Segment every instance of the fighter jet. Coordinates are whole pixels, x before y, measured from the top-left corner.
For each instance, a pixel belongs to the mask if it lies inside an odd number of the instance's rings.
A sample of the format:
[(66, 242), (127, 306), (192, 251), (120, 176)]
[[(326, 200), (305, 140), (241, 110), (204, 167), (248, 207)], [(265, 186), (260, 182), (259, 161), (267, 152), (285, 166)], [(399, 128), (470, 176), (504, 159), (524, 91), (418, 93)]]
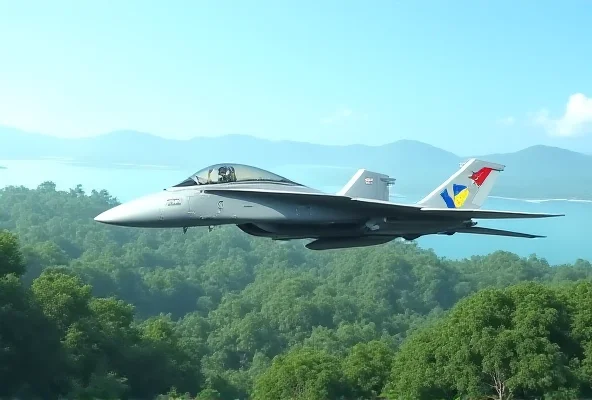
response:
[(564, 214), (544, 214), (480, 209), (505, 166), (476, 159), (469, 159), (448, 179), (416, 204), (400, 204), (389, 201), (390, 188), (396, 181), (387, 175), (360, 168), (337, 194), (328, 194), (262, 169), (242, 164), (218, 164), (202, 169), (178, 184), (164, 190), (117, 206), (97, 216), (94, 221), (118, 226), (156, 228), (182, 228), (185, 233), (189, 227), (235, 225), (247, 234), (279, 240), (312, 239), (305, 247), (315, 250), (368, 246), (383, 244), (398, 238), (413, 240), (425, 235), (452, 235), (460, 233), (536, 238), (541, 236), (476, 226), (476, 219), (536, 218), (562, 216)]

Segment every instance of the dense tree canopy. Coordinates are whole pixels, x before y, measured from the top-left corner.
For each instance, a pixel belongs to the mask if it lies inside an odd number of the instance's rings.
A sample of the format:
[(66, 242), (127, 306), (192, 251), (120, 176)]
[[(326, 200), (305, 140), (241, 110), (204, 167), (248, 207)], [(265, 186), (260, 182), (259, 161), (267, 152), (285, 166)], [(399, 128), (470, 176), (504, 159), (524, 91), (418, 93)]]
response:
[(526, 283), (504, 289), (487, 289), (459, 302), (445, 318), (409, 337), (394, 358), (390, 381), (386, 389), (389, 398), (454, 398), (458, 396), (481, 398), (488, 396), (507, 400), (512, 395), (519, 398), (576, 398), (580, 395), (590, 395), (589, 376), (585, 368), (590, 362), (588, 353), (589, 333), (580, 332), (582, 314), (589, 314), (589, 305), (592, 300), (592, 283), (586, 282), (560, 289), (553, 289), (537, 283)]
[(253, 238), (232, 227), (208, 230), (154, 230), (111, 227), (93, 222), (94, 216), (118, 203), (107, 191), (85, 193), (81, 187), (59, 192), (50, 181), (33, 190), (22, 187), (0, 189), (0, 395), (27, 398), (123, 398), (278, 399), (475, 398), (490, 396), (497, 398), (572, 398), (591, 395), (592, 357), (592, 268), (588, 261), (579, 260), (573, 265), (552, 266), (536, 256), (524, 258), (502, 251), (458, 261), (444, 259), (413, 244), (396, 242), (378, 247), (322, 252), (307, 251), (300, 242), (277, 242)]

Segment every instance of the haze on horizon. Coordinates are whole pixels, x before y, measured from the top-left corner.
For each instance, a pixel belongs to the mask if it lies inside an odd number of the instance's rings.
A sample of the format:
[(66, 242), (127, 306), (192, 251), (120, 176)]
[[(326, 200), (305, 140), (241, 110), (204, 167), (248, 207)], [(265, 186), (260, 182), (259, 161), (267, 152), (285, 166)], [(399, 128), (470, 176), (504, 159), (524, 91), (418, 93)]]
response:
[(63, 137), (91, 136), (121, 129), (137, 130), (169, 138), (246, 134), (268, 139), (293, 140), (327, 144), (380, 144), (403, 139), (416, 139), (459, 154), (509, 152), (540, 143), (592, 153), (592, 73), (589, 69), (592, 53), (587, 51), (592, 33), (592, 4), (583, 0), (567, 2), (474, 2), (459, 0), (452, 5), (441, 0), (429, 3), (380, 1), (369, 4), (350, 1), (279, 3), (266, 0), (236, 3), (205, 1), (156, 4), (137, 0), (77, 3), (57, 1), (2, 2), (0, 11), (0, 125)]

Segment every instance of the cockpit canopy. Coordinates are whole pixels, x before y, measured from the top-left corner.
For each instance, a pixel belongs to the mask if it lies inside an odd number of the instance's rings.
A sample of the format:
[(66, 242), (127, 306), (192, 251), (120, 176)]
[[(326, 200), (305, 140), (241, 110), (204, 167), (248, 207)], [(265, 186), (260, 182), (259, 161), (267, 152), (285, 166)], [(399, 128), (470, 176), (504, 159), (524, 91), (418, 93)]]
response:
[(193, 174), (175, 187), (189, 186), (211, 184), (238, 182), (261, 182), (284, 183), (295, 185), (300, 185), (283, 177), (265, 170), (251, 166), (239, 164), (216, 164), (203, 169)]

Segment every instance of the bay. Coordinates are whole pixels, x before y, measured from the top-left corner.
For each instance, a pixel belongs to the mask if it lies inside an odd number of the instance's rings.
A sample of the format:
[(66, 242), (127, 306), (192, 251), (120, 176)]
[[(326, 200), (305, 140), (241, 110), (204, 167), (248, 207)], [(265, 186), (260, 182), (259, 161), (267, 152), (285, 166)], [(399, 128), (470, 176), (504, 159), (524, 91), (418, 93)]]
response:
[[(545, 258), (552, 264), (573, 262), (579, 258), (592, 260), (592, 249), (587, 236), (590, 230), (588, 223), (592, 220), (592, 201), (572, 201), (564, 199), (551, 199), (529, 200), (498, 198), (491, 196), (483, 208), (501, 210), (566, 214), (566, 217), (528, 220), (478, 220), (480, 226), (519, 231), (548, 236), (542, 239), (528, 239), (459, 234), (452, 236), (429, 236), (418, 239), (416, 243), (425, 248), (432, 248), (438, 255), (454, 259), (486, 254), (499, 250), (509, 251), (522, 256), (536, 255)], [(19, 184), (33, 189), (45, 181), (53, 181), (59, 190), (66, 190), (81, 184), (85, 191), (105, 189), (122, 202), (157, 191), (180, 182), (195, 171), (165, 166), (115, 165), (109, 167), (70, 163), (66, 160), (0, 160), (0, 164), (7, 169), (0, 169), (0, 187)], [(325, 166), (289, 165), (278, 167), (273, 171), (296, 181), (329, 192), (336, 192), (356, 170), (348, 168), (334, 168)], [(420, 197), (397, 193), (395, 185), (392, 201), (410, 203), (417, 201)], [(327, 174), (324, 179), (318, 178), (321, 170)]]

